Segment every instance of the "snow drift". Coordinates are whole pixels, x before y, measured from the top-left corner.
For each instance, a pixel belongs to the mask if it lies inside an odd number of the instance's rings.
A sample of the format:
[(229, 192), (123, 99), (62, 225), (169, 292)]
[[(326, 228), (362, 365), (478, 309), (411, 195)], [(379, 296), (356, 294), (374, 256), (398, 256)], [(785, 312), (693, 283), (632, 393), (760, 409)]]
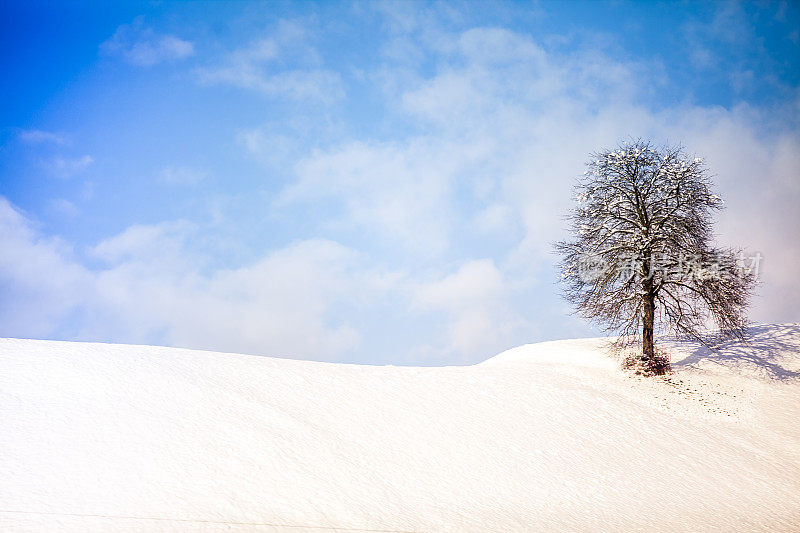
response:
[(793, 530), (800, 521), (800, 325), (756, 326), (750, 345), (727, 344), (715, 353), (689, 343), (671, 344), (674, 372), (670, 377), (645, 379), (623, 374), (602, 350), (602, 338), (523, 345), (472, 367), (426, 368), (332, 364), (159, 347), (0, 339), (0, 528), (4, 531), (326, 531), (353, 531), (732, 530)]

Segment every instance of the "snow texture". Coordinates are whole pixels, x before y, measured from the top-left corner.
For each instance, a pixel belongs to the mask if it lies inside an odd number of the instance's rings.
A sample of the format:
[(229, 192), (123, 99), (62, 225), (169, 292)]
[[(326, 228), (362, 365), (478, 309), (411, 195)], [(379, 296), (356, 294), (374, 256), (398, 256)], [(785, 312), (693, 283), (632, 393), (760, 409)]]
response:
[(157, 347), (8, 339), (0, 339), (0, 531), (635, 531), (793, 531), (800, 527), (800, 324), (755, 327), (750, 345), (726, 344), (716, 353), (687, 342), (669, 345), (675, 372), (666, 378), (641, 378), (624, 374), (603, 350), (604, 339), (557, 341), (517, 347), (476, 366), (429, 368), (345, 365)]

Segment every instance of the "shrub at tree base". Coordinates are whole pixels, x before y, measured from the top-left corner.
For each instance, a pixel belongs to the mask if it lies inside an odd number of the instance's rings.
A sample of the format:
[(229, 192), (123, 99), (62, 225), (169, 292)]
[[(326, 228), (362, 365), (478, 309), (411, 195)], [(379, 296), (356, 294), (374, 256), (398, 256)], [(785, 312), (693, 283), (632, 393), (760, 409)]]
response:
[(643, 358), (641, 353), (637, 352), (626, 352), (621, 359), (621, 365), (624, 370), (630, 371), (637, 375), (650, 376), (665, 375), (671, 372), (671, 367), (669, 355), (667, 352), (657, 347), (654, 347), (654, 354), (652, 358)]

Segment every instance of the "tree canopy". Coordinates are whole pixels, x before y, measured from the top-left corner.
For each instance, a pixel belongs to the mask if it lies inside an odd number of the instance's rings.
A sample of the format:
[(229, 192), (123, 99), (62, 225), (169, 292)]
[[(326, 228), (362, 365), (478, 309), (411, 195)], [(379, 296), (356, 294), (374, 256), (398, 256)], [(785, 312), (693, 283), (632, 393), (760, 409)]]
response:
[(618, 334), (618, 346), (642, 342), (642, 361), (645, 367), (654, 365), (654, 332), (669, 331), (704, 341), (709, 327), (714, 326), (725, 335), (742, 336), (746, 322), (746, 307), (757, 273), (751, 259), (739, 249), (713, 247), (712, 213), (724, 206), (721, 198), (712, 193), (710, 174), (701, 159), (686, 156), (680, 147), (655, 148), (646, 141), (624, 143), (615, 149), (593, 154), (587, 170), (576, 186), (577, 205), (569, 215), (571, 240), (555, 243), (560, 254), (565, 296), (583, 316)]

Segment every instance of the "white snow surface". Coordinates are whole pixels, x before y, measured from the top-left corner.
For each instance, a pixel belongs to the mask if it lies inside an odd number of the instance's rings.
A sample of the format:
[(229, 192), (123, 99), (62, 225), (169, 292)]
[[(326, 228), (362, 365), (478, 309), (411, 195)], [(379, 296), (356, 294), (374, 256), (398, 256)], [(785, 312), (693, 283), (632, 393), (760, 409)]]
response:
[(474, 366), (433, 368), (346, 365), (158, 347), (50, 341), (0, 339), (0, 531), (605, 531), (800, 531), (800, 324), (755, 326), (750, 344), (727, 343), (716, 353), (687, 342), (669, 344), (675, 372), (668, 378), (642, 378), (623, 373), (603, 348), (604, 339), (569, 340), (521, 346)]

